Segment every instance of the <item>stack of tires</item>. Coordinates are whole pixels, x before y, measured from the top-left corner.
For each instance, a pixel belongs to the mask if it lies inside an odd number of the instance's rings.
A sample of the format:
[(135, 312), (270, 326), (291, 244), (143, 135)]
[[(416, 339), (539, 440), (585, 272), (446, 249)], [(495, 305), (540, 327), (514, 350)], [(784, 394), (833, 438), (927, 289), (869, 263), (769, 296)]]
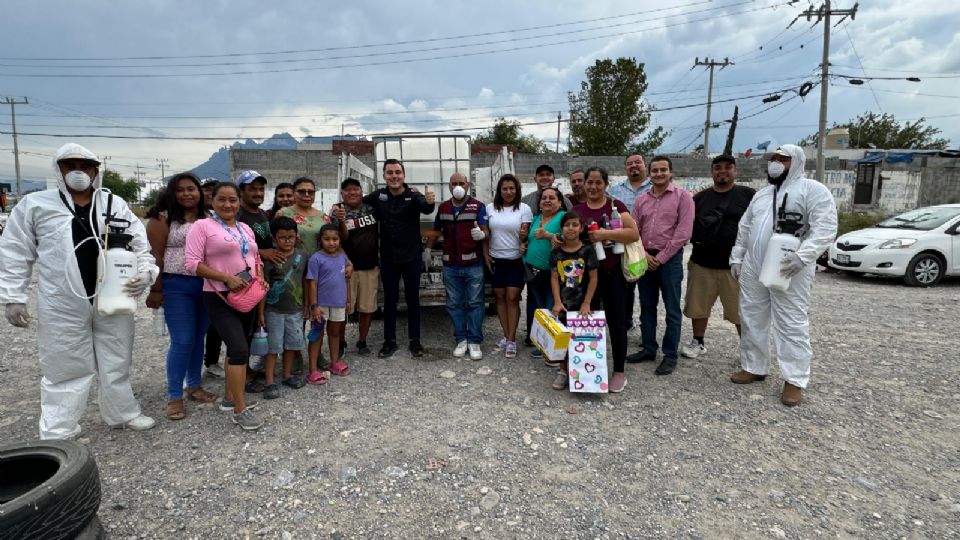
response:
[(86, 540), (104, 538), (104, 532), (96, 515), (101, 499), (100, 481), (97, 466), (86, 447), (71, 441), (40, 441), (0, 446), (0, 540), (52, 539), (75, 539)]

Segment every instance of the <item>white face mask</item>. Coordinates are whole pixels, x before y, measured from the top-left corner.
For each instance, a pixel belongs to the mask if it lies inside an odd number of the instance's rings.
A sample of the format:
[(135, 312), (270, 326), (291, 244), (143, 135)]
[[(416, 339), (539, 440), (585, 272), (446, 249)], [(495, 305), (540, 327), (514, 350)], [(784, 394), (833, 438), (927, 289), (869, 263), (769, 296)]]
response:
[(782, 162), (775, 161), (768, 162), (767, 170), (769, 177), (773, 178), (777, 178), (781, 176), (784, 172), (786, 168)]
[(76, 191), (84, 191), (90, 187), (92, 182), (91, 177), (82, 171), (74, 170), (64, 175), (64, 181), (68, 187)]
[(463, 199), (466, 194), (466, 189), (459, 185), (452, 188), (451, 192), (454, 198), (458, 200)]

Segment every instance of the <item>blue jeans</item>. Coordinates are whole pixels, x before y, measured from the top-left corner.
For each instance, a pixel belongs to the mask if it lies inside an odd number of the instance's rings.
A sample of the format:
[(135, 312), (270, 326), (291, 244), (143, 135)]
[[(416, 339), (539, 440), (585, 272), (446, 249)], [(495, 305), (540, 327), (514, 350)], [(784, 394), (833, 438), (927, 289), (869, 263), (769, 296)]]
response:
[(446, 309), (454, 325), (454, 334), (456, 342), (466, 341), (472, 344), (481, 344), (483, 337), (482, 330), (484, 315), (484, 273), (482, 264), (457, 267), (443, 266), (443, 281), (446, 292)]
[(407, 306), (408, 336), (411, 341), (420, 341), (421, 312), (419, 301), (421, 266), (421, 260), (418, 253), (417, 258), (405, 263), (391, 263), (387, 261), (382, 261), (380, 273), (384, 294), (384, 341), (396, 343), (396, 325), (398, 308), (400, 279), (403, 279), (405, 299)]
[(651, 355), (658, 351), (657, 334), (657, 314), (659, 299), (662, 294), (666, 312), (666, 328), (662, 343), (663, 357), (676, 359), (680, 340), (682, 324), (681, 297), (681, 286), (684, 274), (682, 262), (683, 258), (683, 250), (681, 249), (665, 263), (655, 270), (648, 270), (637, 282), (641, 311), (640, 318), (643, 350)]
[(206, 334), (209, 323), (207, 313), (202, 300), (203, 278), (177, 274), (164, 273), (162, 278), (164, 317), (169, 331), (170, 341), (166, 363), (168, 391), (169, 399), (182, 399), (184, 380), (188, 388), (200, 387)]

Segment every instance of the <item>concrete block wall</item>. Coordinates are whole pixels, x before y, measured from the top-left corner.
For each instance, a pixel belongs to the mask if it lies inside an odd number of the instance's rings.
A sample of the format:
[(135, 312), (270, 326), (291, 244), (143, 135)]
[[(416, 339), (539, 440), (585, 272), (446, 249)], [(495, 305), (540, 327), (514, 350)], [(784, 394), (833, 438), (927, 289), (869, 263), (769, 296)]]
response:
[(337, 170), (340, 157), (329, 152), (315, 151), (243, 149), (232, 149), (230, 153), (231, 167), (231, 177), (236, 177), (240, 171), (251, 169), (258, 171), (267, 178), (271, 186), (284, 182), (291, 182), (302, 176), (309, 176), (317, 182), (319, 188), (337, 188)]
[(925, 160), (927, 166), (922, 168), (918, 202), (918, 206), (925, 206), (952, 203), (960, 203), (960, 160), (956, 159), (934, 158), (929, 158)]

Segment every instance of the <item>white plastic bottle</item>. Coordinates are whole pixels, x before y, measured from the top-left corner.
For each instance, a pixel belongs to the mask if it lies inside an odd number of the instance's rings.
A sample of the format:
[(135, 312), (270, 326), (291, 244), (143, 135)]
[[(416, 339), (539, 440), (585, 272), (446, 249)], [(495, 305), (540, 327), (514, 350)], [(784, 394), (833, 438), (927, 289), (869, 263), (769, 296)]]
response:
[[(622, 228), (622, 222), (620, 216), (615, 211), (611, 216), (609, 224), (611, 230), (617, 230)], [(620, 242), (614, 242), (612, 250), (613, 254), (624, 254), (624, 244)]]
[(768, 288), (781, 291), (787, 290), (792, 279), (784, 277), (780, 274), (781, 260), (790, 253), (795, 253), (801, 242), (795, 235), (783, 233), (774, 233), (769, 240), (759, 276), (759, 281)]
[(102, 315), (130, 314), (135, 313), (137, 306), (136, 300), (124, 291), (125, 283), (137, 275), (137, 259), (135, 254), (119, 246), (112, 246), (107, 250), (101, 271), (102, 285), (97, 298), (97, 310)]

